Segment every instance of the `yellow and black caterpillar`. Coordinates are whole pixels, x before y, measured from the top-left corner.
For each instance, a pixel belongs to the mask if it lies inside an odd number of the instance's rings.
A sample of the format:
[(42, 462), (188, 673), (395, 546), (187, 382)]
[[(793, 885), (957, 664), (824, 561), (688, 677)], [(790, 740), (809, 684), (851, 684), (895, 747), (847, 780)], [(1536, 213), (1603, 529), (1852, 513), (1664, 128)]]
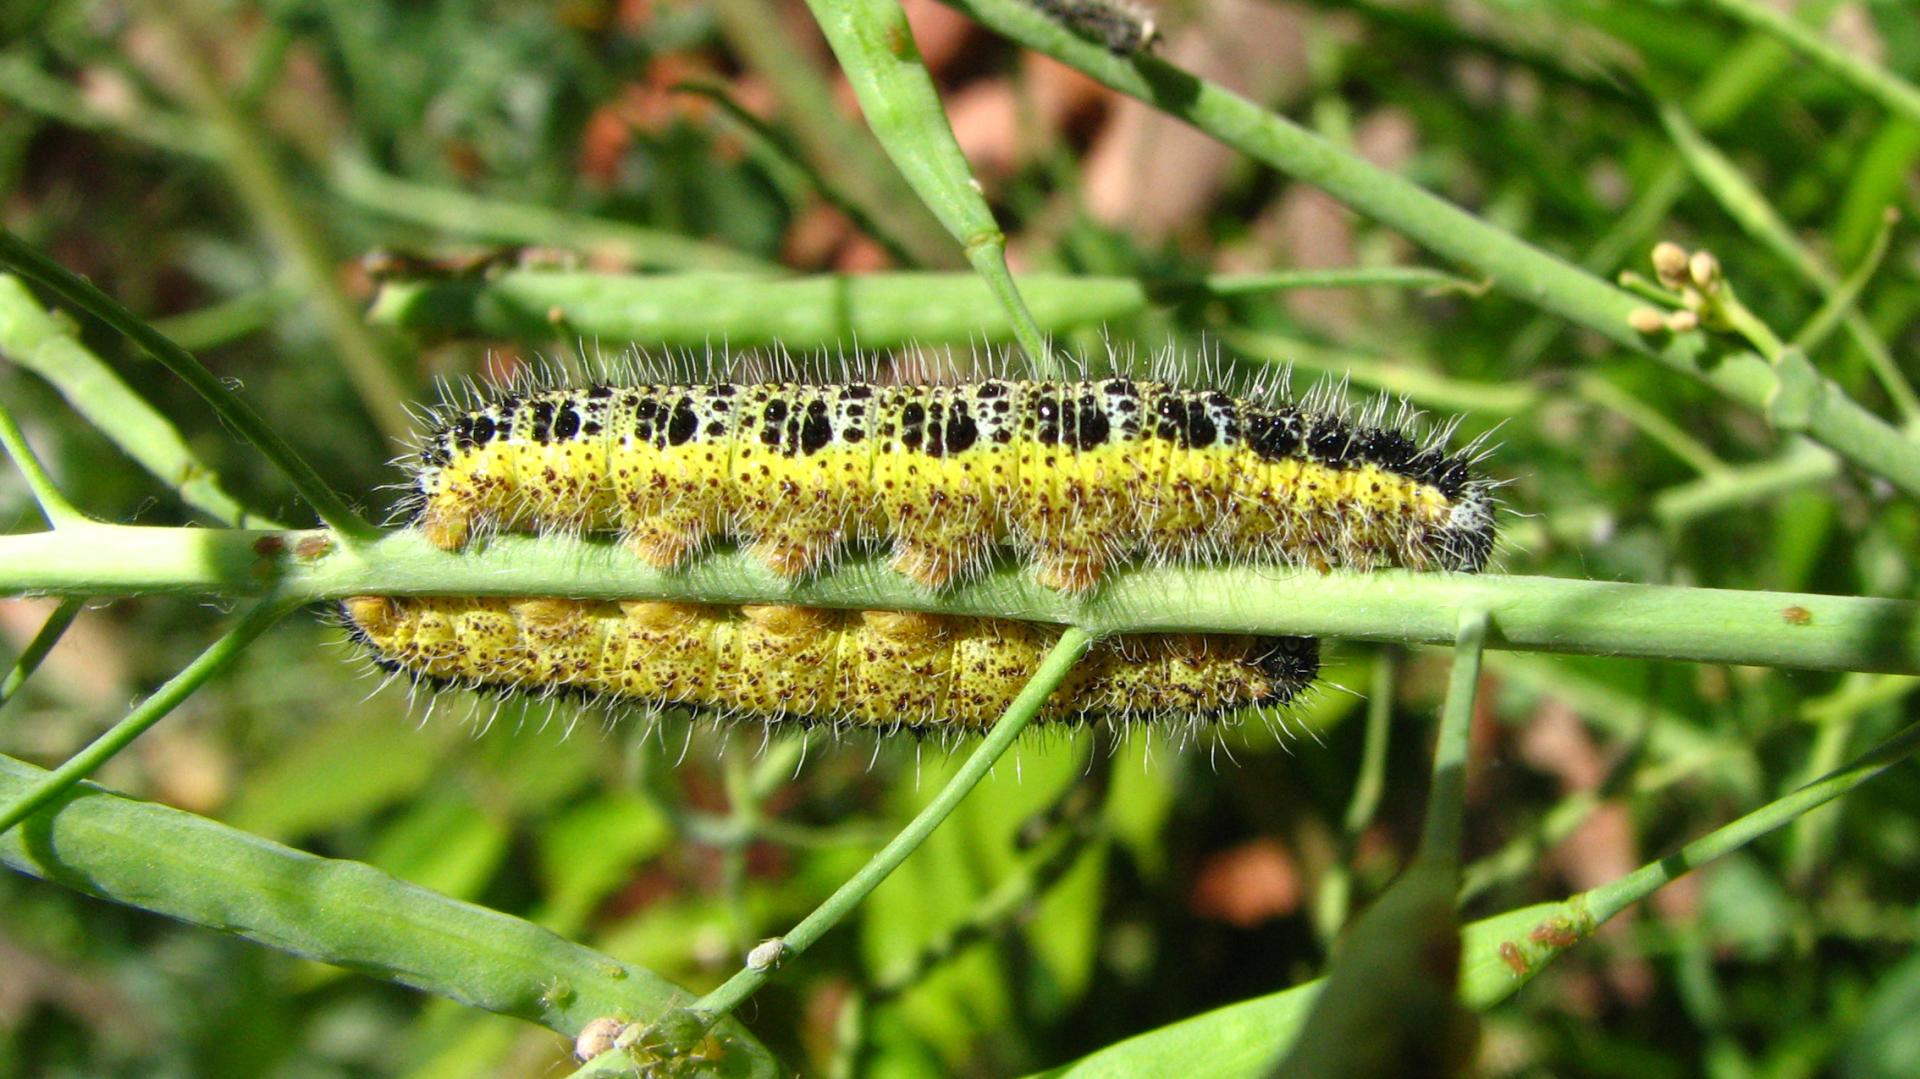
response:
[[(950, 384), (719, 382), (504, 389), (435, 415), (418, 451), (406, 512), (430, 543), (453, 550), (494, 529), (614, 534), (648, 563), (671, 568), (714, 539), (737, 539), (781, 576), (803, 576), (851, 544), (888, 545), (895, 569), (932, 589), (948, 585), (1006, 549), (1025, 560), (1045, 585), (1074, 592), (1092, 588), (1111, 564), (1136, 559), (1479, 571), (1493, 547), (1493, 485), (1472, 475), (1473, 450), (1448, 451), (1441, 436), (1419, 439), (1375, 410), (1356, 417), (1329, 397), (1295, 403), (1120, 377), (1058, 382), (991, 378)], [(976, 730), (999, 716), (1060, 634), (1054, 626), (908, 613), (529, 599), (356, 597), (342, 606), (350, 631), (380, 665), (434, 686), (581, 696), (600, 701), (877, 728)], [(1041, 721), (1200, 719), (1292, 699), (1318, 672), (1318, 643), (1305, 638), (1144, 634), (1099, 642), (1042, 710)]]
[[(983, 618), (775, 606), (724, 607), (670, 602), (613, 603), (549, 599), (355, 597), (342, 604), (349, 630), (380, 665), (440, 687), (571, 695), (644, 707), (683, 706), (715, 714), (871, 728), (981, 731), (1002, 715), (1060, 635), (1057, 627)], [(1312, 681), (1319, 667), (1317, 642), (1308, 638), (1217, 635), (1145, 635), (1103, 639), (1080, 661), (1036, 717), (1041, 722), (1114, 722), (1212, 718), (1244, 708), (1285, 703)]]
[(900, 572), (930, 587), (942, 587), (985, 561), (996, 546), (1015, 549), (1048, 587), (1076, 591), (1092, 587), (1111, 563), (1141, 558), (1478, 571), (1495, 539), (1491, 485), (1471, 475), (1472, 451), (1449, 452), (1439, 439), (1416, 440), (1399, 425), (1349, 417), (1345, 409), (1263, 401), (1151, 381), (1111, 378), (1077, 383), (991, 379), (955, 384), (794, 383), (591, 386), (516, 392), (438, 415), (418, 455), (412, 514), (431, 543), (453, 550), (487, 528), (617, 533), (642, 559), (669, 568), (715, 537), (736, 537), (780, 575), (803, 576), (850, 543), (886, 543)]

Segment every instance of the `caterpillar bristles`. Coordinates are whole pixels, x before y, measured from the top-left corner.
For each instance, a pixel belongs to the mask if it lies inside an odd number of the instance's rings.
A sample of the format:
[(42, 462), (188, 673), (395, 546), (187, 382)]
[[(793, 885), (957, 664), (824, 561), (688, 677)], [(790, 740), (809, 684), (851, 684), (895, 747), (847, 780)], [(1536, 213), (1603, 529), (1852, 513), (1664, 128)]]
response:
[[(1498, 483), (1476, 475), (1487, 438), (1449, 449), (1458, 420), (1427, 423), (1407, 400), (1381, 395), (1355, 400), (1345, 381), (1322, 381), (1294, 400), (1288, 368), (1262, 367), (1240, 376), (1217, 348), (1194, 357), (1163, 349), (1143, 362), (1109, 344), (1103, 357), (1076, 359), (1076, 376), (1056, 381), (1013, 378), (1010, 352), (906, 351), (889, 359), (687, 352), (602, 360), (592, 382), (571, 382), (567, 364), (527, 363), (500, 384), (447, 382), (408, 461), (413, 477), (397, 511), (437, 547), (457, 550), (505, 530), (617, 539), (638, 558), (668, 568), (730, 540), (788, 579), (816, 573), (856, 547), (889, 551), (894, 569), (935, 594), (1011, 555), (1052, 588), (1083, 594), (1124, 563), (1479, 571), (1494, 551)], [(525, 599), (357, 597), (343, 607), (350, 634), (382, 665), (428, 688), (467, 688), (615, 712), (686, 707), (727, 727), (744, 720), (776, 725), (938, 736), (944, 744), (993, 722), (1059, 634), (1057, 628), (906, 613)], [(1040, 720), (1055, 724), (1151, 725), (1181, 743), (1217, 732), (1219, 717), (1254, 706), (1272, 728), (1271, 706), (1289, 701), (1312, 680), (1313, 643), (1296, 638), (1152, 635), (1101, 642), (1049, 702)]]

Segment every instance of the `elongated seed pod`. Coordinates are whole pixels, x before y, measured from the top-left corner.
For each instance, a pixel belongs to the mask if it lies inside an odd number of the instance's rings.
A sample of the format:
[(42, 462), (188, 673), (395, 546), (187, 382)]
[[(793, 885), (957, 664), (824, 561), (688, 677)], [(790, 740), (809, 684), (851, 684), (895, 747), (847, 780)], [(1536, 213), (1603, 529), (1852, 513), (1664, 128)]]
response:
[[(580, 696), (648, 708), (679, 705), (724, 715), (867, 727), (954, 731), (981, 730), (1004, 712), (1060, 635), (1057, 627), (970, 617), (775, 606), (727, 607), (669, 602), (616, 603), (551, 599), (355, 597), (342, 604), (349, 631), (378, 664), (434, 686)], [(1214, 635), (1140, 635), (1099, 641), (1049, 699), (1038, 718), (1042, 722), (1207, 719), (1248, 707), (1285, 703), (1312, 681), (1318, 670), (1318, 644), (1309, 638)]]
[(1004, 546), (1018, 551), (1048, 587), (1083, 591), (1115, 561), (1139, 559), (1477, 571), (1485, 565), (1495, 539), (1491, 485), (1471, 475), (1472, 451), (1454, 452), (1374, 416), (1353, 419), (1345, 409), (1252, 399), (1151, 381), (1114, 378), (1076, 383), (988, 379), (957, 384), (877, 386), (863, 382), (590, 386), (512, 393), (441, 415), (419, 452), (412, 509), (429, 541), (452, 550), (487, 528), (615, 533), (648, 562), (668, 568), (714, 537), (736, 537), (783, 576), (805, 575), (850, 542), (890, 544), (896, 569), (931, 588), (946, 585)]

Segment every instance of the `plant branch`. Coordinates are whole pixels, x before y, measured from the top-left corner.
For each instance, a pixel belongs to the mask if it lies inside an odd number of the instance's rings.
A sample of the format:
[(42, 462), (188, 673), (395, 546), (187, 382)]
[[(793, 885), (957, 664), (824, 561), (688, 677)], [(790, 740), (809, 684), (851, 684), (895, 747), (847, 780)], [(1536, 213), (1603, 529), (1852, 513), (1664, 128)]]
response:
[(1400, 642), (1453, 643), (1459, 610), (1480, 606), (1491, 614), (1488, 647), (1833, 670), (1920, 673), (1920, 603), (1903, 599), (1712, 589), (1540, 577), (1379, 571), (1301, 571), (1272, 566), (1139, 568), (1113, 573), (1090, 598), (1074, 598), (1033, 583), (1017, 566), (1004, 565), (965, 585), (933, 594), (891, 570), (883, 557), (847, 558), (833, 571), (799, 582), (786, 581), (738, 550), (716, 553), (669, 572), (651, 569), (613, 541), (501, 535), (465, 553), (442, 552), (411, 531), (394, 532), (374, 542), (341, 549), (327, 533), (155, 528), (90, 524), (64, 531), (0, 537), (0, 594), (116, 596), (144, 594), (259, 595), (271, 589), (291, 602), (314, 602), (356, 595), (562, 595), (583, 598), (656, 598), (720, 604), (777, 603), (856, 609), (914, 610), (1079, 625), (1099, 635), (1141, 632), (1226, 632), (1311, 635)]
[(0, 445), (19, 471), (38, 507), (52, 529), (57, 530), (89, 524), (87, 516), (70, 502), (58, 487), (26, 440), (9, 410), (0, 405)]
[(1046, 377), (1061, 372), (1011, 275), (1005, 257), (1005, 239), (951, 129), (931, 76), (920, 56), (900, 0), (807, 0), (851, 86), (869, 126), (907, 182), (958, 243), (1007, 316), (1033, 371)]
[(0, 806), (0, 835), (4, 833), (75, 786), (165, 716), (290, 610), (285, 602), (270, 598), (258, 601), (240, 620), (199, 656), (112, 727), (58, 767)]
[[(1628, 319), (1641, 302), (1636, 297), (1305, 130), (1243, 97), (1150, 56), (1116, 57), (1018, 0), (942, 0), (1015, 41), (1069, 64), (1106, 85), (1161, 109), (1264, 163), (1323, 190), (1354, 209), (1400, 231), (1436, 253), (1476, 269), (1500, 289), (1597, 332), (1618, 345), (1699, 378), (1736, 401), (1764, 415), (1780, 381), (1763, 359), (1737, 354), (1714, 358), (1707, 336), (1695, 331), (1654, 340), (1635, 332)], [(1811, 404), (1795, 424), (1864, 469), (1883, 475), (1909, 494), (1920, 495), (1920, 449), (1890, 425), (1850, 400), (1838, 386), (1816, 375), (1805, 393)]]
[[(1012, 745), (1091, 644), (1093, 636), (1080, 628), (1068, 627), (1007, 710), (934, 798), (881, 851), (780, 940), (780, 958), (789, 959), (799, 956), (855, 908), (911, 854), (946, 819)], [(691, 1006), (703, 1028), (729, 1014), (769, 978), (778, 962), (748, 966)]]
[(46, 656), (64, 635), (85, 605), (86, 600), (81, 597), (71, 597), (61, 601), (49, 615), (35, 636), (23, 650), (0, 683), (0, 706), (10, 701), (32, 676)]
[(1858, 92), (1877, 101), (1890, 111), (1920, 126), (1920, 89), (1859, 55), (1832, 43), (1797, 18), (1752, 0), (1706, 0), (1707, 4), (1753, 29), (1770, 35)]
[(9, 266), (22, 276), (36, 282), (132, 340), (201, 395), (235, 432), (258, 448), (283, 474), (325, 523), (348, 539), (357, 541), (371, 537), (375, 530), (350, 508), (280, 434), (190, 354), (100, 290), (21, 241), (11, 233), (0, 228), (0, 266)]

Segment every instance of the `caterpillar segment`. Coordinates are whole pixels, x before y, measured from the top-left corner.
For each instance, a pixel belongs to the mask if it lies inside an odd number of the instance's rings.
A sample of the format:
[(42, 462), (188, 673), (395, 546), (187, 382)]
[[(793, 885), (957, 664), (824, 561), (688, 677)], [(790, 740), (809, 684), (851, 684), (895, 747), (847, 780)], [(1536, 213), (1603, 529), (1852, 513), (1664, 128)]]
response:
[[(870, 728), (963, 732), (982, 730), (1000, 717), (1059, 638), (1059, 628), (1011, 621), (902, 612), (847, 611), (773, 605), (728, 607), (669, 602), (605, 602), (534, 598), (367, 597), (346, 599), (341, 610), (349, 632), (380, 666), (438, 687), (570, 695), (645, 708), (681, 706), (716, 714)], [(1138, 635), (1098, 641), (1047, 701), (1038, 722), (1209, 720), (1246, 708), (1284, 704), (1311, 683), (1319, 667), (1317, 642), (1309, 638), (1220, 635)]]
[(490, 529), (616, 533), (641, 559), (667, 569), (716, 537), (735, 538), (782, 577), (807, 575), (850, 544), (884, 544), (899, 572), (933, 589), (973, 572), (998, 548), (1015, 549), (1049, 587), (1076, 593), (1093, 587), (1112, 564), (1130, 560), (1270, 562), (1304, 566), (1479, 571), (1494, 541), (1493, 485), (1472, 475), (1473, 454), (1342, 408), (1259, 400), (1151, 381), (1112, 378), (1074, 383), (988, 379), (968, 383), (882, 386), (862, 382), (593, 386), (505, 394), (478, 407), (449, 411), (426, 437), (416, 467), (415, 521), (431, 543), (454, 550)]

